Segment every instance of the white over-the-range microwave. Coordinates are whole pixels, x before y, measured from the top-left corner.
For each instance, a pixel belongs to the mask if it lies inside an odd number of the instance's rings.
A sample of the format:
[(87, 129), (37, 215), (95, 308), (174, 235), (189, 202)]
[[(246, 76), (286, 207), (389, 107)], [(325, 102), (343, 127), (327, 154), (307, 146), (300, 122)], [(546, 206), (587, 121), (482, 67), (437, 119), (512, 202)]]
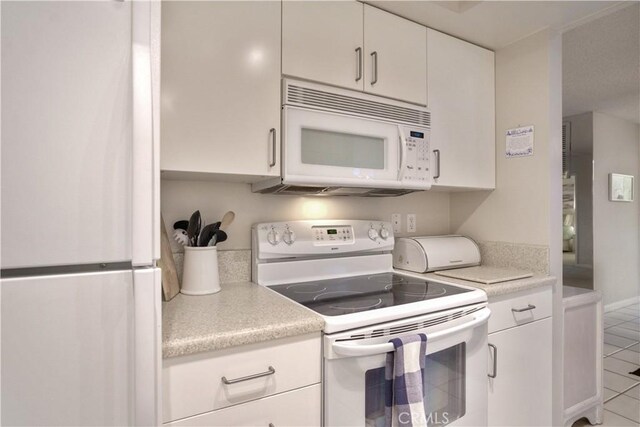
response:
[(277, 194), (351, 195), (370, 196), (395, 196), (431, 188), (432, 176), (430, 169), (430, 138), (431, 114), (426, 108), (373, 95), (306, 82), (284, 79), (283, 84), (281, 155), (281, 177), (253, 184), (253, 192)]

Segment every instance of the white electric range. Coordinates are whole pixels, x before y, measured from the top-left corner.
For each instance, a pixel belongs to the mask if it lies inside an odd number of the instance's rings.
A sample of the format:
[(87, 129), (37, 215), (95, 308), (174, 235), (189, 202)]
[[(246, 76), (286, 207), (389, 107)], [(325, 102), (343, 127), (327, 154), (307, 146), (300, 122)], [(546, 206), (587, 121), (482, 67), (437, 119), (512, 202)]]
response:
[(370, 220), (303, 220), (255, 224), (252, 229), (252, 280), (323, 316), (325, 323), (323, 339), (324, 363), (323, 376), (324, 424), (333, 426), (350, 425), (380, 425), (384, 420), (384, 369), (386, 353), (394, 350), (390, 338), (425, 332), (428, 341), (425, 374), (425, 401), (429, 425), (476, 426), (487, 425), (487, 321), (490, 314), (485, 293), (478, 289), (451, 284), (438, 280), (426, 280), (416, 274), (394, 271), (392, 267), (393, 233), (390, 223)]

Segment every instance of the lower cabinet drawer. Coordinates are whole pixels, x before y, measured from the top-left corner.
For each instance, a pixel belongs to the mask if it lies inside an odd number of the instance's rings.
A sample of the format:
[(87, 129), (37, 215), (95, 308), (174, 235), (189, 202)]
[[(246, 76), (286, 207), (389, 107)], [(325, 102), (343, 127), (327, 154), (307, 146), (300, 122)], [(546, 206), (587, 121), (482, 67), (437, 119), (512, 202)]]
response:
[(321, 423), (321, 384), (314, 385), (249, 402), (181, 420), (165, 425), (178, 426), (260, 426), (267, 427), (271, 425), (275, 427), (290, 426), (299, 426), (319, 427)]
[(491, 315), (488, 326), (488, 332), (491, 333), (502, 330), (526, 324), (534, 321), (543, 319), (552, 315), (552, 293), (550, 285), (545, 287), (536, 288), (502, 296), (494, 299), (489, 298), (489, 307), (491, 311)]
[(169, 422), (258, 399), (321, 382), (321, 341), (319, 332), (307, 335), (285, 338), (267, 342), (245, 345), (209, 352), (167, 359), (163, 360), (163, 422)]

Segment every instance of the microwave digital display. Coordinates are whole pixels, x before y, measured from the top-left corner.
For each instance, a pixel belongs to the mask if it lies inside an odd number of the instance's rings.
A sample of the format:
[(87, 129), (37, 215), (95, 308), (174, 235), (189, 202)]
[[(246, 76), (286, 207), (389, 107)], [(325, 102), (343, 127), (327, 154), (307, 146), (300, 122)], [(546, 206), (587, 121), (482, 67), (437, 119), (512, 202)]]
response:
[(411, 137), (417, 138), (424, 139), (424, 133), (422, 132), (411, 131), (410, 134)]
[(337, 233), (337, 229), (328, 229), (326, 230), (328, 235), (338, 234)]

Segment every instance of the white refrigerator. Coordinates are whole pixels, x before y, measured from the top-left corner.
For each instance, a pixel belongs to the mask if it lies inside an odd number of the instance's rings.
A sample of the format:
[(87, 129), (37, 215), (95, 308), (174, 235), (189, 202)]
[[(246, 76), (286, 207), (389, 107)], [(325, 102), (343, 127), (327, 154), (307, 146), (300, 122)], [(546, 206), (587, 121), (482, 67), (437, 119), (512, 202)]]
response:
[(160, 6), (158, 2), (122, 1), (50, 2), (3, 1), (0, 6), (1, 27), (1, 253), (1, 335), (0, 418), (2, 425), (156, 425), (160, 423), (161, 321), (161, 282), (156, 262), (159, 257), (159, 76)]

